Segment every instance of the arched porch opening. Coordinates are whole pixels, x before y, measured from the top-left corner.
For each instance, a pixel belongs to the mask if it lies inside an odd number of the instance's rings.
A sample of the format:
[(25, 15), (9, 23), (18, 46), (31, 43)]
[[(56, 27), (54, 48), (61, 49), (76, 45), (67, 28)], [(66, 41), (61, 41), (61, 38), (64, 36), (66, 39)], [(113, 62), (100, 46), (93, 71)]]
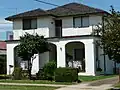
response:
[(85, 47), (84, 43), (77, 41), (79, 42), (70, 42), (65, 45), (66, 57), (66, 66), (69, 67), (78, 68), (80, 72), (85, 72)]
[(18, 46), (14, 47), (14, 67), (19, 67), (23, 69), (21, 70), (27, 70), (28, 66), (28, 61), (24, 60), (20, 57), (18, 55), (17, 50)]
[(50, 44), (49, 58), (49, 61), (55, 61), (57, 64), (57, 48), (55, 44), (51, 43)]

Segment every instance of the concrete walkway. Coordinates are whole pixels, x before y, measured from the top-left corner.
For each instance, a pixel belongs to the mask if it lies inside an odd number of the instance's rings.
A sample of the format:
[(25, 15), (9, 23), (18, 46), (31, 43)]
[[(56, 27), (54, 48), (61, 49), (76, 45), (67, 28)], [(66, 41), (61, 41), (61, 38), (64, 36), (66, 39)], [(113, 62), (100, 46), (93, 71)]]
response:
[(95, 81), (85, 83), (81, 83), (76, 85), (72, 85), (65, 87), (57, 89), (55, 90), (104, 90), (108, 89), (113, 88), (112, 85), (116, 84), (118, 81), (118, 77), (112, 77), (114, 78), (109, 78)]
[(45, 86), (58, 87), (67, 87), (69, 85), (64, 85), (52, 84), (34, 84), (22, 83), (4, 83), (0, 82), (0, 85), (10, 85), (23, 86)]

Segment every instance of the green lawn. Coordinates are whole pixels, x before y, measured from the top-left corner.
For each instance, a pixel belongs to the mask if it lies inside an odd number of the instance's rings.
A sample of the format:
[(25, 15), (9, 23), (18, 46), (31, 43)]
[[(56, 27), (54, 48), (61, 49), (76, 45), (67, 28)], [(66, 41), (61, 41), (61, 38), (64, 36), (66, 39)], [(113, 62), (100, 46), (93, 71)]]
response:
[(46, 87), (32, 86), (12, 86), (4, 85), (0, 85), (0, 90), (54, 90), (58, 88), (55, 87)]
[(102, 75), (98, 76), (80, 76), (77, 78), (83, 82), (89, 81), (93, 81), (102, 79), (114, 77), (117, 75), (107, 75), (103, 76), (105, 75)]
[(2, 80), (4, 79), (0, 80), (0, 82), (2, 82), (6, 83), (4, 82), (9, 83), (25, 83), (38, 84), (55, 84), (66, 85), (70, 85), (75, 83), (67, 82), (56, 82), (52, 81), (51, 83), (51, 81), (43, 80), (34, 80), (36, 81), (30, 80)]
[[(66, 82), (56, 82), (52, 81), (51, 83), (51, 81), (43, 80), (34, 80), (36, 81), (30, 80), (13, 80), (7, 79), (9, 80), (1, 79), (0, 82), (7, 83), (24, 83), (37, 84), (54, 84), (67, 85), (71, 85), (76, 83)], [(101, 75), (102, 76), (80, 76), (77, 78), (83, 82), (92, 81), (103, 79), (108, 78), (110, 78), (115, 76), (117, 75), (109, 75), (105, 76)]]

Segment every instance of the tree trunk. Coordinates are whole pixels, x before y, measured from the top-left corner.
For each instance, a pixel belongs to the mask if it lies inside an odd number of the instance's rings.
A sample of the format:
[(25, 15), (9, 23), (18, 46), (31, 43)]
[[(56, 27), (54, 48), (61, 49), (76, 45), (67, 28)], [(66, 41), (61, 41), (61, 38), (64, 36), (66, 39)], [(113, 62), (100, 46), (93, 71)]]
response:
[(32, 69), (31, 64), (31, 60), (29, 58), (28, 63), (28, 71), (30, 81), (32, 78), (31, 71)]

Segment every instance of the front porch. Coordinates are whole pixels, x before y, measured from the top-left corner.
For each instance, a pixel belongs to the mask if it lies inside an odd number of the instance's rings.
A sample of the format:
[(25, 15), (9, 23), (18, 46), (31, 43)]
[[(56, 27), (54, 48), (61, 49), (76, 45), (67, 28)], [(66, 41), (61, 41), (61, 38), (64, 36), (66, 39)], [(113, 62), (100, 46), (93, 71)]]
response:
[[(40, 68), (42, 68), (44, 65), (45, 64), (51, 60), (52, 60), (56, 61), (57, 65), (57, 67), (68, 67), (79, 68), (79, 75), (90, 75), (95, 76), (96, 70), (95, 54), (94, 43), (93, 44), (94, 40), (92, 37), (88, 38), (83, 38), (85, 37), (79, 38), (81, 37), (78, 37), (74, 38), (68, 38), (52, 39), (48, 39), (48, 40), (50, 43), (51, 50), (50, 52), (46, 52), (42, 54), (38, 55), (37, 53), (35, 60), (34, 59), (33, 64), (32, 73), (34, 74), (38, 72)], [(7, 74), (11, 74), (13, 71), (15, 66), (19, 64), (20, 65), (21, 63), (22, 68), (27, 69), (27, 62), (18, 57), (16, 57), (15, 49), (19, 43), (19, 41), (15, 42), (9, 42), (7, 45), (7, 63)], [(10, 69), (9, 65), (10, 67), (11, 64), (13, 67), (14, 68)]]

